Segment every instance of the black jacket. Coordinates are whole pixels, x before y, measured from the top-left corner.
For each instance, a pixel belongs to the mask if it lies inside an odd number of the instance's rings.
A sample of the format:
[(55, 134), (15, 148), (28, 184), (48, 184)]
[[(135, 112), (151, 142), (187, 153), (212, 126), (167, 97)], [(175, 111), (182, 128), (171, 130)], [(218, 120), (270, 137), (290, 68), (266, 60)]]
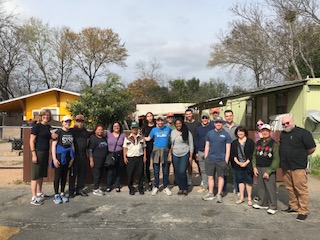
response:
[[(238, 159), (238, 147), (239, 143), (237, 138), (236, 140), (233, 141), (231, 145), (230, 157), (230, 161), (232, 166), (235, 170), (238, 170), (242, 168), (237, 164), (234, 161), (234, 157), (237, 157)], [(249, 138), (247, 138), (244, 148), (244, 154), (246, 158), (250, 160), (250, 164), (247, 165), (249, 166), (251, 165), (252, 157), (255, 148), (255, 144), (253, 140)]]

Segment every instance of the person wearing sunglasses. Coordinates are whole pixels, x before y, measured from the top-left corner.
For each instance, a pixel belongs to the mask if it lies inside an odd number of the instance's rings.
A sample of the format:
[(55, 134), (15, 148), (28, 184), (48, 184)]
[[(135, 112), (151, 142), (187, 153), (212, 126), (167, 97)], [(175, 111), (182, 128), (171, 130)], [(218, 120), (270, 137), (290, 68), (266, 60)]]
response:
[(76, 116), (75, 121), (74, 127), (69, 129), (74, 135), (75, 158), (74, 163), (72, 167), (69, 172), (69, 197), (72, 198), (76, 195), (84, 196), (84, 197), (89, 195), (83, 190), (85, 186), (85, 177), (87, 169), (88, 161), (87, 146), (87, 142), (90, 135), (86, 128), (84, 126), (85, 117), (80, 114)]
[(283, 179), (287, 190), (289, 194), (289, 207), (281, 212), (288, 214), (297, 214), (296, 220), (301, 222), (305, 221), (309, 213), (308, 204), (308, 189), (306, 168), (308, 161), (308, 155), (312, 154), (316, 149), (316, 145), (311, 133), (305, 129), (296, 126), (291, 116), (284, 116), (281, 121), (283, 129), (280, 136), (280, 166), (283, 171)]
[[(254, 139), (255, 143), (259, 140), (263, 138), (261, 131), (261, 127), (266, 123), (263, 119), (258, 119), (258, 120), (256, 124), (257, 129), (254, 133)], [(270, 133), (270, 137), (275, 140), (275, 134), (272, 130)]]

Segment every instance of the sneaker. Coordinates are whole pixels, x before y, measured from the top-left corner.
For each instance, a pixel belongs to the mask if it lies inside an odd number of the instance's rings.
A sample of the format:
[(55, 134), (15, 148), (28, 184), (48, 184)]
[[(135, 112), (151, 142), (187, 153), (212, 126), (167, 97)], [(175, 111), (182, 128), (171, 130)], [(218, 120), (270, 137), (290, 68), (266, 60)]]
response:
[(144, 195), (144, 189), (143, 188), (139, 188), (139, 193), (140, 195)]
[(223, 202), (222, 197), (222, 195), (218, 194), (216, 196), (217, 199), (217, 203), (222, 203)]
[(201, 188), (196, 192), (200, 193), (204, 193), (208, 191), (206, 188), (203, 187)]
[(172, 191), (168, 188), (170, 187), (167, 187), (163, 190), (166, 195), (171, 196), (172, 195)]
[(183, 193), (181, 193), (185, 196), (189, 195), (188, 194), (188, 190), (183, 190)]
[(180, 195), (182, 195), (183, 194), (183, 190), (180, 189), (177, 194)]
[(267, 210), (269, 208), (266, 206), (261, 206), (257, 204), (253, 204), (252, 207), (255, 209), (263, 209)]
[(135, 195), (135, 188), (134, 187), (130, 187), (129, 190), (129, 194), (131, 195)]
[(94, 189), (93, 192), (94, 195), (101, 196), (105, 195), (105, 193), (100, 189)]
[(66, 196), (63, 192), (62, 194), (61, 192), (60, 197), (63, 203), (67, 203), (69, 200), (68, 196), (67, 198)]
[(157, 194), (159, 190), (157, 187), (154, 187), (151, 194), (153, 196), (157, 195)]
[(297, 221), (302, 222), (306, 220), (307, 216), (308, 215), (298, 214), (297, 218), (296, 219)]
[(188, 175), (187, 180), (188, 178), (188, 186), (191, 186), (192, 184), (192, 175)]
[(153, 186), (151, 182), (149, 182), (148, 185), (148, 191), (152, 191)]
[(49, 196), (43, 193), (37, 193), (37, 199), (42, 200), (49, 198)]
[(78, 192), (77, 195), (80, 195), (84, 197), (87, 197), (89, 195), (85, 192), (83, 191), (85, 190), (82, 190)]
[(36, 199), (35, 197), (31, 199), (30, 204), (38, 206), (42, 205), (44, 203), (42, 201), (37, 199), (37, 197)]
[(53, 201), (55, 204), (59, 204), (62, 203), (62, 200), (59, 194), (55, 194)]
[(253, 201), (257, 203), (259, 202), (260, 198), (256, 196), (257, 197), (254, 197)]
[(206, 195), (202, 197), (203, 200), (208, 201), (214, 200), (215, 198), (214, 194), (208, 193)]
[(286, 208), (288, 209), (282, 210), (281, 211), (282, 213), (287, 214), (297, 214), (297, 211), (292, 209), (291, 207)]
[(278, 211), (273, 209), (272, 209), (268, 209), (267, 212), (269, 214), (273, 215)]

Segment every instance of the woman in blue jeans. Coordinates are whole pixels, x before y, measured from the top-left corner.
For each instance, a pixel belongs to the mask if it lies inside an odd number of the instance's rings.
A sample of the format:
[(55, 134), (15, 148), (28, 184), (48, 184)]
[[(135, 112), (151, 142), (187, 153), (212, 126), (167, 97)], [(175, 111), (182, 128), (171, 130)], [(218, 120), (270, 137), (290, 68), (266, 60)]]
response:
[(172, 155), (171, 157), (175, 171), (176, 176), (176, 180), (178, 184), (179, 188), (178, 195), (188, 195), (188, 188), (187, 175), (186, 171), (188, 167), (188, 165), (192, 163), (192, 155), (194, 150), (193, 139), (192, 134), (188, 130), (187, 126), (185, 124), (181, 119), (177, 119), (175, 122), (176, 129), (172, 131), (171, 136), (171, 147), (169, 157), (170, 160), (170, 155)]

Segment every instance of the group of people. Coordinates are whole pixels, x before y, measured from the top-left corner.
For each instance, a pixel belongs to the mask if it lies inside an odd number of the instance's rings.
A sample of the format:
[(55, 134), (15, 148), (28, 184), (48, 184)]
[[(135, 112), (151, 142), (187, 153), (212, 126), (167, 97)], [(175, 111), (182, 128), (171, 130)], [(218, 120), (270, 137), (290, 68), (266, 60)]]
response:
[[(192, 109), (186, 109), (185, 114), (185, 119), (180, 118), (174, 119), (174, 113), (168, 113), (165, 120), (164, 115), (159, 115), (155, 118), (151, 112), (146, 113), (144, 125), (140, 126), (138, 122), (132, 122), (130, 135), (126, 136), (119, 122), (114, 122), (105, 134), (104, 125), (98, 124), (91, 135), (84, 127), (84, 115), (76, 115), (74, 128), (70, 128), (71, 117), (65, 115), (62, 119), (62, 128), (55, 131), (47, 124), (51, 118), (50, 110), (42, 110), (40, 114), (40, 122), (31, 128), (30, 147), (32, 154), (32, 178), (31, 183), (32, 195), (31, 204), (42, 205), (41, 199), (46, 197), (42, 191), (43, 177), (47, 177), (47, 164), (49, 156), (51, 139), (52, 166), (55, 172), (54, 185), (55, 196), (53, 201), (57, 204), (68, 202), (69, 199), (65, 193), (65, 187), (69, 171), (69, 198), (76, 195), (89, 196), (83, 189), (88, 157), (93, 177), (93, 195), (102, 196), (106, 193), (100, 186), (103, 171), (107, 171), (107, 185), (106, 192), (114, 190), (120, 193), (122, 176), (125, 166), (127, 171), (129, 194), (134, 195), (136, 191), (134, 187), (134, 177), (138, 178), (138, 192), (144, 195), (143, 175), (147, 181), (147, 189), (153, 197), (160, 192), (160, 168), (162, 168), (163, 182), (163, 193), (172, 196), (169, 179), (169, 169), (172, 162), (174, 171), (174, 181), (179, 188), (178, 195), (188, 195), (188, 185), (192, 185), (192, 165), (195, 160), (201, 179), (201, 187), (198, 192), (207, 193), (202, 199), (208, 201), (216, 199), (217, 203), (222, 203), (227, 184), (229, 173), (233, 174), (233, 185), (234, 191), (239, 197), (235, 204), (243, 204), (247, 196), (247, 205), (257, 209), (265, 209), (270, 214), (275, 214), (277, 209), (276, 171), (280, 165), (283, 171), (283, 178), (290, 197), (288, 209), (282, 210), (283, 213), (297, 214), (297, 221), (304, 221), (308, 214), (308, 193), (306, 171), (307, 157), (315, 151), (316, 145), (310, 132), (295, 125), (291, 116), (286, 116), (282, 118), (283, 131), (278, 142), (270, 126), (260, 118), (257, 122), (257, 129), (252, 140), (249, 136), (247, 128), (235, 123), (232, 110), (226, 110), (222, 119), (218, 108), (211, 108), (212, 121), (206, 112), (201, 113), (201, 122), (197, 122), (194, 118)], [(255, 176), (257, 180), (258, 188), (256, 199), (252, 199), (252, 188)], [(152, 162), (155, 182), (151, 181), (150, 166)], [(106, 166), (106, 159), (113, 159), (114, 163)], [(214, 192), (215, 180), (217, 180), (217, 193)]]

